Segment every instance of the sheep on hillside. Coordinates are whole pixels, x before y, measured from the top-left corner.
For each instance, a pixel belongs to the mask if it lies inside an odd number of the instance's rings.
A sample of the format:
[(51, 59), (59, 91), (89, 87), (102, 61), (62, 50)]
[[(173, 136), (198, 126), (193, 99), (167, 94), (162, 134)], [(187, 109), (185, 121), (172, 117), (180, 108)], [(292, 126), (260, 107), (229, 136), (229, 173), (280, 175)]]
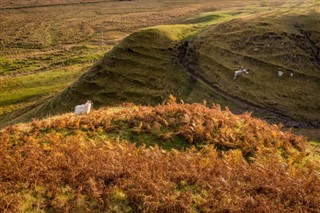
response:
[(81, 105), (77, 105), (75, 108), (75, 114), (78, 115), (85, 114), (89, 114), (92, 107), (92, 102), (89, 100), (88, 99), (86, 103)]
[(278, 76), (281, 77), (285, 74), (284, 73), (283, 71), (278, 71)]
[(235, 71), (234, 75), (234, 79), (238, 78), (242, 73), (248, 74), (249, 72), (248, 73), (248, 68), (241, 67), (239, 70)]

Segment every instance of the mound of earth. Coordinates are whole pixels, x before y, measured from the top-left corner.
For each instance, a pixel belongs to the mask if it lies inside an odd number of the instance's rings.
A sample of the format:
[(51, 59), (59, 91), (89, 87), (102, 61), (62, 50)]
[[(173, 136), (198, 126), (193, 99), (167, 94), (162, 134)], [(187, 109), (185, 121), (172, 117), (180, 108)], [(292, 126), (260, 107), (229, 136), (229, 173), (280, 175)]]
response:
[(184, 212), (210, 212), (233, 211), (250, 212), (301, 211), (316, 212), (320, 207), (320, 182), (317, 164), (308, 155), (306, 148), (307, 144), (305, 140), (288, 132), (282, 132), (278, 126), (253, 118), (248, 114), (237, 116), (228, 111), (222, 111), (218, 105), (210, 109), (201, 104), (177, 104), (173, 98), (166, 104), (152, 107), (127, 104), (117, 108), (105, 108), (92, 112), (88, 115), (76, 116), (71, 113), (42, 120), (35, 120), (31, 123), (13, 126), (3, 129), (0, 133), (0, 210), (12, 212), (57, 211), (98, 212), (105, 211), (128, 212), (172, 212), (178, 209)]

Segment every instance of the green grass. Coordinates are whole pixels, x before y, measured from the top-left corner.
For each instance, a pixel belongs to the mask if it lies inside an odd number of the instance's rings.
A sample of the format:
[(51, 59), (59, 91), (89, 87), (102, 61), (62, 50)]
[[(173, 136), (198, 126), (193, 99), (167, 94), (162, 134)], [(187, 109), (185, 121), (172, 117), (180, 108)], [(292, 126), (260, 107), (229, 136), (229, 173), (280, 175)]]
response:
[(40, 116), (46, 116), (48, 113), (53, 114), (71, 111), (74, 106), (87, 99), (91, 99), (94, 103), (96, 107), (107, 105), (115, 105), (127, 101), (145, 104), (155, 104), (160, 103), (167, 98), (170, 94), (174, 94), (180, 99), (200, 102), (211, 97), (210, 93), (208, 94), (206, 86), (200, 83), (191, 81), (187, 73), (177, 64), (173, 63), (173, 57), (172, 52), (179, 40), (187, 37), (193, 35), (197, 28), (186, 26), (161, 26), (158, 28), (151, 28), (142, 30), (132, 34), (109, 52), (77, 82), (72, 85), (73, 91), (73, 95), (69, 95), (70, 90), (68, 89), (47, 102), (45, 102), (40, 106), (31, 110), (21, 116), (11, 115), (2, 118), (4, 122), (7, 120), (10, 122), (23, 121), (35, 115)]
[[(89, 98), (93, 100), (97, 107), (107, 105), (115, 105), (127, 101), (144, 104), (156, 104), (163, 101), (170, 94), (174, 94), (178, 99), (182, 99), (192, 102), (200, 102), (205, 98), (210, 102), (216, 102), (235, 110), (239, 108), (238, 104), (222, 97), (200, 80), (193, 82), (185, 70), (176, 62), (177, 46), (185, 40), (189, 40), (190, 44), (187, 48), (187, 60), (196, 61), (199, 68), (198, 73), (209, 81), (217, 85), (225, 91), (230, 94), (264, 107), (271, 107), (280, 110), (286, 110), (287, 115), (300, 119), (313, 119), (318, 116), (317, 111), (320, 101), (316, 91), (318, 74), (314, 63), (287, 61), (283, 59), (293, 54), (299, 55), (309, 61), (310, 56), (294, 44), (298, 41), (293, 39), (301, 32), (294, 30), (293, 22), (295, 16), (284, 15), (277, 19), (268, 13), (264, 14), (260, 17), (250, 16), (255, 8), (247, 8), (240, 11), (227, 11), (201, 14), (196, 24), (170, 25), (163, 25), (144, 29), (133, 33), (116, 46), (84, 76), (72, 86), (74, 91), (71, 96), (68, 89), (40, 108), (36, 108), (33, 112), (28, 112), (28, 118), (33, 115), (43, 115), (47, 113), (58, 113), (69, 111), (75, 105)], [(250, 68), (250, 74), (241, 76), (238, 80), (233, 79), (234, 70), (238, 69), (241, 65)], [(66, 60), (72, 63), (88, 59), (76, 56)], [(277, 70), (282, 70), (286, 72), (285, 76), (281, 79), (277, 76)], [(299, 22), (306, 22), (314, 19), (315, 15), (311, 15)], [(285, 30), (292, 32), (292, 37), (284, 36)], [(295, 74), (294, 78), (287, 77), (291, 71)], [(270, 40), (269, 33), (278, 37)], [(243, 17), (225, 22), (233, 17)], [(299, 84), (304, 85), (304, 89), (300, 90)], [(50, 109), (58, 104), (60, 108)], [(18, 121), (25, 120), (23, 115)], [(254, 51), (254, 47), (258, 47), (258, 51)], [(212, 23), (224, 22), (217, 25)], [(284, 47), (280, 42), (285, 42)], [(307, 73), (302, 68), (307, 68)], [(72, 97), (70, 101), (65, 100)]]
[(5, 77), (1, 79), (0, 92), (0, 114), (7, 110), (7, 106), (13, 107), (17, 104), (19, 107), (19, 103), (23, 102), (27, 103), (28, 102), (33, 101), (49, 94), (53, 94), (58, 92), (62, 90), (69, 85), (78, 78), (79, 78), (82, 73), (86, 71), (82, 66), (77, 65), (69, 67), (53, 70), (49, 72), (45, 72), (37, 73), (25, 76), (20, 76), (13, 78), (7, 78)]
[(231, 8), (227, 10), (221, 10), (213, 12), (207, 12), (199, 13), (201, 14), (196, 17), (192, 18), (186, 20), (185, 23), (194, 25), (195, 26), (200, 26), (213, 25), (229, 21), (236, 18), (241, 18), (251, 16), (253, 15), (256, 16), (260, 15), (268, 11), (269, 7), (249, 6), (245, 6), (247, 7), (235, 8)]
[(218, 11), (220, 12), (208, 12), (200, 14), (201, 15), (197, 17), (192, 19), (187, 20), (186, 22), (191, 24), (198, 25), (207, 25), (216, 24), (231, 20), (232, 19), (237, 17), (226, 13), (222, 11)]
[[(53, 53), (49, 50), (43, 49), (39, 55), (36, 50), (22, 57), (17, 57), (14, 55), (0, 58), (0, 74), (8, 75), (19, 73), (31, 73), (35, 70), (53, 70), (58, 67), (62, 67), (94, 61), (96, 61), (103, 53), (100, 48), (98, 48), (94, 45), (90, 45), (86, 42), (81, 42), (66, 49), (53, 52)], [(235, 16), (228, 14), (228, 11), (224, 11), (220, 13), (218, 12), (211, 13), (211, 12), (201, 14), (200, 16), (209, 16), (210, 22), (208, 19), (204, 20), (201, 19), (201, 27), (196, 24), (185, 24), (170, 26), (166, 25), (148, 28), (141, 31), (147, 31), (156, 30), (155, 34), (159, 34), (160, 37), (164, 37), (175, 42), (185, 39), (192, 40), (204, 25), (226, 21), (228, 16), (228, 20)], [(2, 88), (3, 96), (2, 105), (0, 102), (0, 106), (3, 112), (7, 112), (17, 108), (15, 103), (19, 102), (21, 108), (26, 100), (25, 106), (27, 106), (31, 97), (41, 96), (47, 92), (50, 92), (46, 95), (50, 95), (54, 89), (47, 86), (41, 89), (19, 88), (25, 86), (24, 82), (17, 86), (16, 82), (22, 81), (19, 78), (13, 77), (12, 86), (6, 84), (6, 89)], [(138, 58), (130, 58), (130, 62), (143, 65), (147, 65), (154, 62), (151, 60), (141, 63), (145, 58), (140, 57)], [(13, 89), (18, 89), (11, 98), (6, 97), (7, 95)], [(141, 91), (139, 89), (131, 91), (134, 95)], [(46, 32), (51, 27), (51, 23), (47, 26), (40, 26), (46, 28)], [(63, 81), (62, 84), (57, 87), (61, 88), (66, 85)], [(55, 76), (54, 74), (46, 76), (48, 79)], [(34, 74), (30, 74), (30, 78), (34, 78)], [(164, 97), (158, 97), (158, 101)], [(162, 66), (160, 63), (154, 65)], [(60, 82), (53, 80), (56, 84)], [(175, 69), (172, 65), (170, 69)], [(100, 34), (95, 33), (98, 37)], [(25, 77), (24, 81), (28, 78), (29, 77)], [(154, 53), (150, 53), (151, 57)], [(209, 22), (203, 22), (207, 20)], [(163, 82), (164, 85), (167, 82)], [(102, 99), (100, 102), (104, 102)]]
[(51, 52), (47, 53), (46, 51), (40, 53), (33, 52), (28, 55), (20, 56), (9, 55), (6, 57), (0, 57), (0, 76), (22, 74), (20, 73), (29, 74), (36, 71), (47, 71), (56, 67), (63, 67), (73, 65), (75, 64), (90, 63), (97, 60), (104, 55), (103, 54), (111, 48), (108, 45), (104, 51), (98, 48), (87, 45), (76, 45), (65, 51), (59, 51)]
[(0, 57), (0, 73), (5, 73), (12, 65), (13, 64), (12, 61), (4, 57)]
[[(14, 114), (4, 117), (4, 121), (16, 122), (25, 121), (35, 116), (42, 116), (69, 111), (80, 102), (90, 99), (94, 101), (96, 107), (107, 105), (116, 105), (126, 101), (143, 104), (155, 104), (160, 103), (167, 98), (169, 94), (174, 94), (177, 98), (190, 102), (201, 102), (205, 99), (210, 103), (214, 102), (230, 108), (236, 112), (241, 108), (239, 104), (223, 96), (199, 79), (194, 81), (176, 59), (178, 49), (187, 39), (189, 43), (186, 60), (196, 63), (197, 73), (229, 94), (263, 107), (276, 109), (293, 118), (303, 120), (315, 120), (319, 118), (319, 106), (320, 100), (317, 95), (319, 74), (317, 64), (311, 61), (313, 55), (299, 47), (298, 43), (301, 39), (301, 32), (296, 28), (296, 24), (303, 24), (305, 31), (313, 30), (320, 32), (316, 24), (317, 13), (309, 13), (305, 16), (299, 16), (312, 8), (308, 6), (290, 11), (285, 7), (273, 10), (268, 7), (249, 6), (248, 7), (201, 13), (193, 19), (187, 19), (183, 24), (175, 25), (163, 25), (140, 30), (130, 35), (111, 50), (77, 82), (72, 85), (72, 92), (69, 88), (42, 105), (29, 111), (24, 115), (17, 111), (18, 118), (12, 120)], [(89, 45), (76, 45), (65, 53), (60, 52), (54, 57), (48, 60), (55, 61), (54, 66), (62, 64), (75, 64), (97, 59), (100, 54), (96, 55)], [(248, 67), (250, 73), (233, 80), (234, 71), (242, 66)], [(277, 70), (284, 70), (286, 75), (281, 79), (277, 75)], [(261, 113), (256, 115), (266, 118), (270, 116)], [(289, 77), (290, 72), (294, 72), (294, 78)], [(312, 38), (318, 40), (317, 32)], [(293, 54), (301, 59), (294, 59)], [(313, 8), (320, 7), (316, 3)]]
[[(102, 55), (113, 45), (132, 32), (143, 27), (166, 23), (182, 23), (181, 25), (156, 27), (161, 29), (161, 33), (165, 34), (173, 40), (192, 39), (203, 25), (223, 22), (238, 16), (245, 12), (238, 12), (232, 13), (232, 11), (244, 10), (244, 4), (238, 1), (223, 3), (225, 2), (190, 1), (182, 3), (170, 1), (170, 3), (164, 2), (151, 2), (147, 1), (142, 4), (139, 2), (130, 2), (130, 7), (128, 12), (127, 3), (120, 3), (116, 1), (109, 2), (101, 2), (101, 4), (78, 5), (67, 5), (59, 7), (39, 7), (37, 13), (32, 12), (35, 8), (20, 10), (3, 10), (3, 19), (0, 23), (1, 27), (6, 30), (1, 32), (0, 71), (0, 76), (10, 76), (14, 78), (17, 74), (29, 75), (35, 72), (49, 71), (62, 67), (94, 61)], [(196, 21), (202, 23), (192, 25), (187, 22), (181, 21), (181, 18), (191, 17), (196, 15), (205, 16)], [(211, 11), (213, 8), (222, 11), (202, 13), (202, 11)], [(104, 32), (104, 43), (103, 47), (101, 46), (102, 36), (101, 32)], [(7, 7), (11, 3), (4, 1), (2, 6)], [(255, 1), (250, 5), (257, 5), (259, 1)], [(28, 6), (29, 2), (23, 2)], [(82, 11), (85, 5), (86, 11)], [(23, 106), (23, 100), (19, 103)], [(15, 106), (7, 106), (8, 109)], [(16, 2), (14, 4), (20, 4)]]
[(196, 35), (199, 31), (201, 29), (197, 27), (192, 25), (161, 25), (159, 26), (148, 28), (143, 29), (142, 31), (146, 31), (153, 30), (157, 31), (160, 35), (165, 37), (172, 41), (180, 41)]
[(6, 58), (7, 57), (0, 57), (0, 75), (9, 74), (14, 71), (20, 71), (18, 72), (24, 71), (24, 72), (33, 70), (38, 69), (41, 67), (35, 60), (29, 59), (18, 60)]
[(79, 56), (75, 56), (68, 58), (64, 60), (59, 61), (52, 64), (50, 65), (53, 66), (57, 66), (59, 65), (68, 66), (76, 64), (86, 63), (94, 61), (96, 61), (103, 56), (103, 54), (102, 52), (98, 52), (98, 53), (91, 54)]
[[(319, 88), (319, 66), (317, 62), (313, 61), (312, 48), (308, 47), (304, 37), (296, 27), (299, 23), (306, 32), (310, 32), (312, 39), (316, 42), (320, 40), (319, 34), (320, 29), (316, 23), (319, 14), (310, 12), (307, 16), (297, 18), (299, 11), (286, 12), (282, 15), (278, 17), (267, 13), (259, 17), (244, 17), (227, 22), (200, 32), (196, 38), (192, 40), (191, 47), (192, 45), (197, 48), (188, 52), (195, 52), (201, 69), (205, 78), (218, 85), (230, 94), (259, 105), (278, 109), (297, 119), (316, 119), (320, 119), (319, 108), (320, 99), (316, 92)], [(249, 68), (250, 74), (241, 76), (239, 79), (233, 80), (234, 71), (242, 66)], [(286, 75), (282, 78), (278, 78), (277, 73), (278, 69), (284, 71)], [(288, 77), (291, 72), (294, 74), (293, 78)]]
[(44, 53), (39, 54), (35, 52), (27, 56), (19, 57), (10, 56), (6, 57), (0, 57), (0, 83), (1, 81), (0, 90), (0, 115), (28, 106), (37, 102), (37, 101), (44, 102), (43, 97), (47, 97), (63, 90), (80, 77), (83, 72), (84, 72), (107, 51), (111, 48), (107, 47), (103, 52), (102, 50), (90, 45), (75, 45), (66, 51), (59, 51), (52, 53), (42, 52)]

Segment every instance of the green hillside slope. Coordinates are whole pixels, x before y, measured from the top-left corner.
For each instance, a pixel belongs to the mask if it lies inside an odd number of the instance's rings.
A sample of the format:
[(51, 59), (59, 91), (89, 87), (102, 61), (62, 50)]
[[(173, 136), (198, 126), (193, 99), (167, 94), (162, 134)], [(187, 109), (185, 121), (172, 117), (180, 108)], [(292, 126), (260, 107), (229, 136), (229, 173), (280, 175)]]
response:
[[(319, 120), (320, 116), (320, 96), (317, 94), (320, 88), (320, 26), (315, 14), (301, 17), (295, 16), (286, 16), (279, 18), (271, 16), (260, 18), (253, 18), (239, 19), (207, 29), (202, 32), (192, 41), (184, 59), (192, 62), (196, 61), (197, 69), (193, 70), (198, 75), (204, 78), (211, 83), (216, 85), (229, 94), (259, 106), (266, 108), (271, 111), (278, 111), (291, 117), (302, 119)], [(243, 66), (249, 69), (249, 74), (245, 74), (234, 80), (234, 71)], [(188, 57), (188, 53), (194, 53), (195, 59)], [(277, 71), (282, 71), (284, 74), (280, 78)]]
[[(108, 53), (77, 81), (65, 91), (48, 101), (26, 109), (2, 116), (2, 126), (12, 123), (27, 121), (34, 117), (43, 117), (73, 110), (74, 106), (88, 99), (92, 100), (97, 108), (106, 105), (116, 105), (122, 102), (133, 102), (139, 104), (149, 104), (154, 105), (162, 102), (170, 94), (174, 94), (177, 98), (189, 102), (201, 102), (205, 99), (210, 103), (218, 103), (224, 106), (228, 106), (233, 112), (240, 113), (247, 111), (253, 111), (254, 115), (276, 123), (280, 122), (289, 127), (319, 128), (320, 124), (320, 96), (316, 93), (320, 88), (320, 63), (319, 56), (320, 44), (319, 11), (310, 8), (319, 8), (317, 3), (291, 11), (284, 9), (266, 12), (256, 15), (247, 14), (239, 18), (228, 21), (228, 13), (218, 16), (210, 14), (202, 16), (198, 21), (190, 20), (193, 24), (162, 26), (144, 29), (130, 35)], [(234, 80), (234, 72), (243, 66), (249, 69), (249, 74), (243, 74)], [(225, 21), (219, 24), (214, 23), (217, 17)], [(278, 77), (279, 71), (283, 72), (284, 76)]]
[(198, 29), (182, 25), (180, 26), (163, 26), (142, 30), (132, 34), (109, 52), (75, 83), (61, 94), (57, 96), (45, 103), (35, 108), (27, 109), (7, 115), (3, 120), (13, 122), (25, 121), (34, 117), (40, 117), (58, 113), (72, 111), (74, 106), (88, 99), (92, 100), (96, 107), (119, 104), (125, 101), (146, 104), (159, 104), (171, 94), (175, 94), (178, 98), (182, 98), (186, 101), (201, 101), (217, 96), (208, 87), (192, 78), (183, 69), (175, 59), (175, 48), (180, 41), (190, 35), (194, 34)]

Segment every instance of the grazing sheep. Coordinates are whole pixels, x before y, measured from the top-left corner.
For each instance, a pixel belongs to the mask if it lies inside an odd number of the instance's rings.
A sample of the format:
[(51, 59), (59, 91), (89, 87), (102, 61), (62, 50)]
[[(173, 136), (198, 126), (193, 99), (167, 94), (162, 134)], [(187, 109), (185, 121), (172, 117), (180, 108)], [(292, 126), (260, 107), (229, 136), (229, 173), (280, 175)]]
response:
[(239, 77), (242, 73), (248, 74), (249, 72), (248, 73), (248, 68), (241, 67), (239, 70), (235, 71), (234, 78), (235, 79)]
[(236, 72), (235, 70), (234, 79), (235, 79), (241, 75), (242, 71), (241, 70), (237, 70)]
[(92, 106), (92, 102), (89, 100), (88, 99), (86, 103), (81, 105), (77, 105), (75, 108), (75, 114), (78, 115), (85, 114), (89, 114)]
[(278, 76), (281, 77), (283, 76), (284, 72), (282, 71), (278, 71)]
[(290, 74), (290, 77), (293, 77), (294, 75), (292, 71)]

